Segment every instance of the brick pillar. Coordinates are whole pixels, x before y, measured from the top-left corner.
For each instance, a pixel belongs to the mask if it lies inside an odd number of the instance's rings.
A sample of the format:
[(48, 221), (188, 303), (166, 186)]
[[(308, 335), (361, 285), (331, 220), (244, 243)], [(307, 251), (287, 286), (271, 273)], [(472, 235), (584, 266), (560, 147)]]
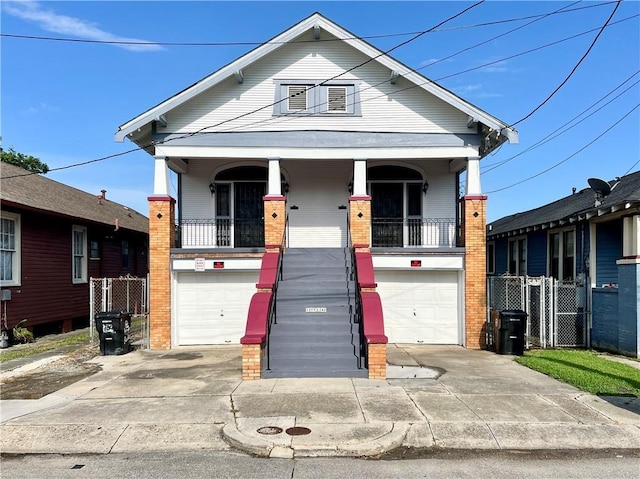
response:
[(175, 245), (175, 228), (174, 224), (175, 210), (175, 200), (169, 196), (158, 196), (148, 197), (150, 211), (149, 220), (149, 299), (150, 317), (149, 321), (150, 335), (150, 349), (170, 349), (171, 345), (171, 288), (170, 249)]
[(368, 344), (367, 347), (368, 371), (368, 379), (386, 379), (386, 344)]
[(349, 199), (349, 225), (351, 241), (351, 245), (370, 245), (371, 227), (371, 196), (351, 196)]
[(281, 245), (286, 223), (286, 197), (282, 196), (264, 196), (264, 217), (265, 239), (265, 245), (268, 250), (270, 246), (277, 246)]
[(246, 381), (249, 380), (257, 380), (261, 378), (262, 365), (262, 361), (264, 353), (264, 348), (259, 344), (242, 344), (242, 379)]
[(468, 195), (463, 198), (463, 216), (464, 220), (463, 235), (465, 250), (465, 323), (466, 347), (470, 349), (486, 349), (486, 316), (487, 312), (486, 283), (486, 204), (487, 196), (481, 195)]

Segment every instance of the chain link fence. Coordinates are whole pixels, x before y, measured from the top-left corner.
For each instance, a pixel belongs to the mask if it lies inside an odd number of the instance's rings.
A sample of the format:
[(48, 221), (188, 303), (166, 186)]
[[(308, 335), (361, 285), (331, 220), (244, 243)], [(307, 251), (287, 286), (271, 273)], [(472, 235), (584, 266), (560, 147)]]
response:
[(130, 313), (132, 318), (130, 335), (132, 343), (136, 343), (141, 349), (147, 349), (149, 344), (149, 331), (148, 282), (147, 278), (129, 277), (122, 277), (118, 278), (90, 278), (90, 339), (92, 343), (96, 340), (95, 317), (97, 313), (116, 311)]
[(525, 345), (527, 349), (534, 347), (542, 348), (553, 347), (586, 347), (586, 325), (587, 317), (585, 309), (586, 299), (586, 289), (583, 283), (578, 281), (562, 282), (549, 277), (510, 276), (510, 275), (490, 277), (487, 280), (488, 306), (489, 312), (487, 319), (488, 345), (493, 346), (492, 322), (490, 317), (502, 310), (521, 310), (527, 313)]

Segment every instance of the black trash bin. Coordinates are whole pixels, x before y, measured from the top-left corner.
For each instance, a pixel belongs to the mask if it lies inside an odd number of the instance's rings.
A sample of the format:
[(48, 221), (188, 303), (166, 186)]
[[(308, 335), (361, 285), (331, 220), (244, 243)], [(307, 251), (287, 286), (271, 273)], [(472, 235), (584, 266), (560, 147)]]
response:
[(131, 345), (130, 338), (131, 314), (124, 311), (106, 311), (95, 314), (96, 328), (99, 334), (100, 348), (101, 355), (120, 355), (128, 353)]
[(524, 354), (526, 319), (527, 313), (521, 310), (501, 310), (497, 317), (494, 332), (495, 349), (498, 354), (520, 355)]

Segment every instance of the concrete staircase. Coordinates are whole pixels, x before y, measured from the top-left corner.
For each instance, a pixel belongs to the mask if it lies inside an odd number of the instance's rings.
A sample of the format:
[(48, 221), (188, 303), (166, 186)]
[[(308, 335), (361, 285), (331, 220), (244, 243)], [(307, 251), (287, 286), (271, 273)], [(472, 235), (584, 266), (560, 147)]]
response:
[(303, 377), (367, 377), (367, 370), (359, 367), (359, 324), (353, 324), (351, 311), (354, 307), (355, 295), (355, 285), (350, 276), (351, 268), (351, 254), (345, 249), (311, 248), (287, 249), (283, 258), (283, 276), (278, 285), (276, 305), (276, 324), (272, 325), (268, 348), (269, 356), (264, 362), (263, 378)]

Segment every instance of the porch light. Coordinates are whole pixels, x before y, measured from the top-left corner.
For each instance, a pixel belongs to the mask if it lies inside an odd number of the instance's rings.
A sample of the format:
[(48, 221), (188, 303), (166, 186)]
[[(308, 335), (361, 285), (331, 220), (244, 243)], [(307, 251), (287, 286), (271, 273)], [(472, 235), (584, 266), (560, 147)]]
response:
[(214, 184), (212, 183), (209, 184), (209, 189), (211, 193), (212, 197), (213, 195), (214, 194), (216, 189)]
[(288, 182), (285, 182), (284, 187), (284, 191), (286, 195), (289, 191), (290, 187)]
[(353, 192), (353, 183), (351, 180), (348, 185), (348, 191), (351, 195)]
[(425, 181), (423, 184), (422, 190), (425, 195), (426, 195), (426, 194), (428, 190), (429, 186), (428, 182)]

